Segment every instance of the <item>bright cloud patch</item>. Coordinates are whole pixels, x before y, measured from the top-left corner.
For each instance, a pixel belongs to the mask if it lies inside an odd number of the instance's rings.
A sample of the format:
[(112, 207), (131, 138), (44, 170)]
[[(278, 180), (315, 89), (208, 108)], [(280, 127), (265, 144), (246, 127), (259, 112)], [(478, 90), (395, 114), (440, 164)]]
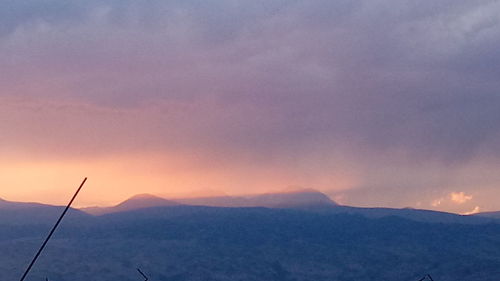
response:
[(441, 205), (443, 199), (441, 198), (442, 199), (437, 199), (432, 201), (431, 205), (434, 207), (436, 207), (440, 205)]
[(467, 212), (462, 213), (462, 215), (470, 215), (475, 214), (480, 212), (480, 208), (481, 207), (477, 206), (472, 210)]
[(450, 194), (451, 200), (451, 201), (458, 204), (462, 204), (472, 199), (473, 198), (471, 195), (467, 195), (463, 192), (453, 192)]

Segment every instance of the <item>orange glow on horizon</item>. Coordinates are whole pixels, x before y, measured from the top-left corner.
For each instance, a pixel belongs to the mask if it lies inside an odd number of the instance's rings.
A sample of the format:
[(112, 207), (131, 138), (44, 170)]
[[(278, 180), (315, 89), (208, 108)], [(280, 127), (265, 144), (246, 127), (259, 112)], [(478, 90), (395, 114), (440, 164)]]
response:
[[(65, 205), (83, 177), (89, 177), (88, 182), (75, 203), (74, 207), (107, 206), (114, 205), (136, 194), (149, 193), (168, 198), (174, 198), (204, 196), (237, 195), (282, 191), (298, 180), (284, 172), (264, 168), (253, 171), (236, 167), (230, 170), (194, 164), (175, 156), (171, 159), (157, 157), (150, 155), (129, 155), (95, 159), (54, 161), (46, 162), (37, 160), (25, 161), (0, 161), (0, 187), (0, 198), (11, 201), (30, 202), (38, 202), (57, 205)], [(351, 182), (347, 180), (337, 181), (338, 188)], [(322, 182), (316, 184), (331, 187), (329, 181)]]

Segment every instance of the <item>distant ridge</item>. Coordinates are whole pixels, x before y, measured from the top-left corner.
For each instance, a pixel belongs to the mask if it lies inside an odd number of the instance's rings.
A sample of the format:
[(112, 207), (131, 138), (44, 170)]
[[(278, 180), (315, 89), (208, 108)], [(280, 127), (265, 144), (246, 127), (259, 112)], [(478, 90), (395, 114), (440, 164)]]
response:
[(132, 197), (113, 207), (96, 207), (82, 208), (81, 210), (89, 214), (98, 215), (128, 211), (154, 207), (164, 207), (182, 205), (191, 205), (217, 207), (257, 207), (280, 208), (286, 208), (316, 206), (337, 206), (337, 204), (324, 194), (315, 190), (309, 189), (283, 193), (271, 193), (247, 196), (230, 196), (208, 197), (187, 198), (171, 200), (149, 194), (139, 194)]
[(81, 210), (87, 213), (94, 215), (100, 215), (104, 214), (131, 211), (145, 208), (156, 207), (174, 206), (181, 205), (177, 202), (149, 194), (138, 194), (122, 202), (115, 206), (111, 207), (98, 207), (82, 208)]
[(326, 195), (318, 191), (311, 189), (306, 189), (289, 192), (279, 193), (270, 193), (246, 196), (230, 196), (210, 197), (188, 198), (175, 200), (181, 203), (189, 205), (197, 205), (219, 207), (257, 207), (280, 208), (306, 207), (309, 206), (337, 206), (337, 204)]
[[(430, 268), (438, 281), (467, 280), (496, 281), (500, 256), (500, 224), (466, 225), (447, 219), (448, 224), (427, 222), (436, 214), (430, 211), (407, 209), (348, 209), (344, 206), (313, 208), (229, 208), (180, 205), (179, 206), (147, 208), (98, 216), (90, 216), (83, 222), (79, 217), (73, 224), (65, 222), (65, 227), (51, 245), (52, 252), (44, 256), (43, 271), (38, 280), (47, 275), (75, 281), (92, 280), (99, 275), (101, 280), (118, 280), (123, 272), (133, 273), (135, 263), (147, 266), (147, 274), (153, 280), (236, 280), (353, 280), (360, 281), (383, 280), (391, 281), (416, 280)], [(20, 224), (18, 220), (4, 221), (0, 219), (0, 243), (2, 250), (0, 265), (6, 280), (16, 280), (16, 265), (25, 263), (30, 250), (39, 244), (40, 238), (48, 229), (47, 223), (42, 226), (37, 218)], [(396, 214), (420, 212), (426, 223), (400, 217)], [(137, 196), (131, 200), (154, 199), (149, 196)], [(364, 212), (374, 217), (365, 216), (358, 212)], [(133, 274), (133, 279), (143, 280)], [(54, 223), (53, 216), (48, 222)]]
[(140, 194), (134, 196), (112, 208), (116, 211), (126, 211), (134, 209), (153, 207), (162, 206), (168, 206), (179, 205), (179, 203), (156, 196), (149, 194)]
[[(0, 199), (0, 222), (2, 223), (23, 224), (35, 222), (39, 224), (53, 224), (54, 220), (61, 212), (64, 207), (31, 202), (17, 202)], [(88, 214), (76, 209), (72, 208), (70, 210), (71, 215), (65, 220), (74, 221), (82, 221), (89, 217)]]
[(39, 203), (27, 202), (20, 202), (10, 201), (0, 198), (0, 209), (21, 209), (39, 207), (47, 207), (49, 206), (54, 207), (52, 206)]
[[(69, 219), (77, 218), (81, 221), (85, 215), (100, 215), (135, 211), (148, 212), (153, 207), (151, 215), (156, 214), (169, 213), (175, 209), (162, 209), (162, 207), (173, 207), (180, 206), (184, 209), (191, 208), (201, 210), (197, 207), (219, 207), (246, 208), (250, 207), (285, 208), (325, 214), (346, 214), (357, 215), (369, 218), (399, 217), (416, 221), (435, 223), (449, 223), (472, 224), (496, 223), (500, 222), (500, 212), (481, 213), (473, 215), (461, 215), (450, 213), (409, 208), (398, 209), (394, 208), (367, 208), (338, 205), (326, 195), (316, 190), (309, 189), (280, 193), (273, 193), (245, 196), (230, 196), (187, 198), (171, 200), (149, 194), (138, 194), (112, 207), (99, 207), (83, 208), (75, 212), (80, 214), (75, 218), (73, 214)], [(16, 221), (20, 223), (28, 221), (52, 221), (62, 207), (33, 203), (14, 202), (0, 199), (0, 221)]]
[(495, 211), (491, 212), (483, 212), (474, 214), (471, 216), (482, 217), (489, 218), (500, 219), (500, 211)]
[(154, 207), (172, 207), (181, 205), (187, 208), (193, 207), (221, 207), (242, 208), (254, 207), (295, 209), (317, 213), (330, 214), (346, 214), (357, 215), (370, 218), (398, 217), (422, 222), (443, 223), (481, 224), (498, 222), (498, 213), (469, 215), (468, 216), (436, 211), (407, 208), (400, 209), (394, 208), (368, 208), (339, 205), (324, 194), (318, 191), (310, 189), (278, 193), (270, 193), (245, 196), (228, 196), (208, 197), (186, 198), (171, 200), (148, 194), (140, 194), (132, 197), (113, 207), (104, 207), (85, 208), (80, 210), (92, 215), (100, 215), (143, 210), (151, 208), (155, 208), (150, 215), (154, 216), (162, 213), (173, 211), (172, 209), (161, 211)]

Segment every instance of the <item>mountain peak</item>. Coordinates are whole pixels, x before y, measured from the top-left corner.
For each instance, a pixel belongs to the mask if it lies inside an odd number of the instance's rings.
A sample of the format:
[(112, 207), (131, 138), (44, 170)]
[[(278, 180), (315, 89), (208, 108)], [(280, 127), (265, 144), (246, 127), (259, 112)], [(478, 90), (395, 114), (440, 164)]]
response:
[(178, 203), (164, 198), (149, 194), (138, 194), (130, 198), (115, 206), (114, 208), (118, 209), (118, 211), (126, 211), (136, 209), (152, 207), (166, 206), (179, 205)]
[(131, 200), (142, 200), (159, 199), (165, 199), (158, 196), (152, 195), (153, 194), (144, 193), (142, 194), (137, 194), (133, 196), (126, 200), (126, 201)]
[(262, 206), (271, 207), (293, 207), (306, 206), (329, 205), (337, 205), (334, 201), (330, 199), (327, 195), (319, 191), (312, 189), (304, 189), (300, 190), (296, 190), (283, 193), (271, 193), (254, 196), (252, 198), (255, 203)]
[(249, 195), (245, 196), (233, 196), (211, 197), (189, 198), (180, 199), (179, 202), (190, 205), (199, 205), (223, 207), (257, 207), (280, 208), (286, 208), (322, 206), (334, 206), (338, 205), (326, 195), (314, 189), (298, 189), (293, 190), (289, 190), (285, 192), (281, 192)]
[(181, 205), (174, 201), (169, 200), (150, 194), (138, 194), (131, 197), (115, 206), (111, 207), (102, 208), (98, 207), (92, 208), (88, 208), (82, 209), (86, 212), (95, 215), (100, 215), (110, 213), (129, 211), (145, 208), (157, 207), (170, 206)]
[(278, 192), (270, 192), (273, 193), (310, 193), (321, 193), (321, 192), (317, 190), (312, 188), (294, 187), (290, 187)]

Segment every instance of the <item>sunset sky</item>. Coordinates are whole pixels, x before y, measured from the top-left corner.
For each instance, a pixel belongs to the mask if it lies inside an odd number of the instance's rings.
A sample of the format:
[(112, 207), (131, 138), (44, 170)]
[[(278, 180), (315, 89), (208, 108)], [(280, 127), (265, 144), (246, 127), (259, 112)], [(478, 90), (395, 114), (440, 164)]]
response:
[(151, 193), (163, 196), (232, 195), (309, 188), (320, 190), (341, 204), (361, 206), (413, 207), (464, 213), (500, 209), (500, 1), (329, 0), (307, 1), (283, 0), (161, 0), (143, 1), (121, 0), (74, 0), (16, 1), (0, 0), (0, 197), (7, 200), (64, 204), (85, 175), (90, 179), (76, 206), (111, 205), (137, 193)]

